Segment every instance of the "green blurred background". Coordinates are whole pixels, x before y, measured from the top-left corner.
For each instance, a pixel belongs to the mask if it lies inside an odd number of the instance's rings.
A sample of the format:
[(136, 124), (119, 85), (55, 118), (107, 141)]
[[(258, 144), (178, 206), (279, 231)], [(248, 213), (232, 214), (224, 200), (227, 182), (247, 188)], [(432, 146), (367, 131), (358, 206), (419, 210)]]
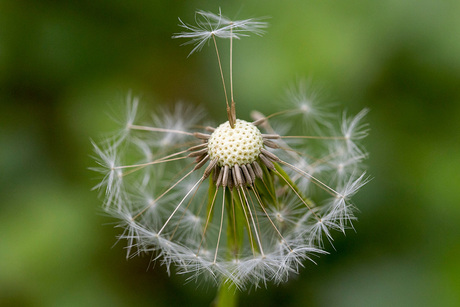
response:
[(354, 199), (361, 211), (355, 232), (349, 231), (346, 237), (336, 234), (335, 249), (328, 247), (331, 254), (320, 258), (317, 265), (306, 263), (299, 276), (294, 276), (288, 283), (242, 294), (240, 300), (241, 306), (460, 306), (460, 1), (413, 0), (285, 1), (210, 1), (94, 0), (88, 1), (2, 0), (0, 7), (0, 306), (150, 306), (209, 305), (215, 294), (213, 286), (186, 284), (183, 276), (167, 276), (164, 267), (149, 265), (149, 257), (126, 260), (123, 244), (112, 246), (119, 231), (111, 227), (112, 219), (102, 214), (97, 193), (91, 190), (97, 176), (86, 168), (92, 166), (90, 138), (97, 139), (117, 126), (108, 115), (121, 108), (128, 91), (141, 96), (144, 109), (181, 100), (204, 106), (224, 119), (222, 91), (213, 50), (209, 48), (187, 58), (190, 47), (179, 47), (183, 41), (172, 40), (171, 35), (179, 30), (177, 17), (192, 22), (196, 8), (217, 12), (219, 5), (226, 16), (239, 18), (271, 16), (267, 35), (235, 42), (234, 60), (235, 94), (243, 119), (254, 108), (268, 113), (276, 110), (275, 104), (282, 100), (285, 88), (300, 77), (310, 77), (327, 92), (326, 101), (336, 102), (353, 114), (368, 106), (371, 134), (365, 142), (370, 153), (369, 172), (374, 178)]

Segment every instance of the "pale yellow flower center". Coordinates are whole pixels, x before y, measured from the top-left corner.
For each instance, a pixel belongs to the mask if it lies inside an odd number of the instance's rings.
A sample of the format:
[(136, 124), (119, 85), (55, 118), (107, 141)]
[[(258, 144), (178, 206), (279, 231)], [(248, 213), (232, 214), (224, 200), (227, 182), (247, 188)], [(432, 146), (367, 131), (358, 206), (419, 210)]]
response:
[(211, 160), (218, 158), (218, 166), (227, 166), (232, 167), (237, 164), (238, 166), (249, 164), (255, 161), (259, 155), (260, 151), (263, 146), (263, 139), (261, 133), (257, 127), (251, 123), (237, 119), (234, 128), (232, 129), (228, 121), (222, 124), (215, 129), (208, 141), (208, 150)]

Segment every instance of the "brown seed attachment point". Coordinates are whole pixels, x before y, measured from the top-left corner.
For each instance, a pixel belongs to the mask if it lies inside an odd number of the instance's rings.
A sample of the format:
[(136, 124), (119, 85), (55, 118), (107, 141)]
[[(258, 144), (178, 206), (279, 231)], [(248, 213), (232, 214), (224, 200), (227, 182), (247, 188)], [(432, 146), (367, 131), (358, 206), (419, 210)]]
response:
[(264, 154), (260, 154), (259, 157), (260, 159), (267, 168), (272, 170), (274, 169), (274, 165)]
[(253, 167), (252, 168), (251, 164), (248, 164), (244, 166), (247, 168), (247, 169), (251, 178), (251, 181), (254, 182), (255, 182), (256, 176), (254, 172)]
[(204, 179), (207, 178), (215, 167), (217, 163), (218, 160), (217, 159), (213, 159), (209, 164), (205, 170), (203, 176)]
[(234, 174), (235, 174), (234, 178), (238, 186), (242, 186), (244, 182), (243, 179), (240, 167), (236, 164), (233, 168), (234, 170)]
[(263, 148), (262, 147), (261, 152), (262, 154), (271, 160), (275, 162), (280, 162), (280, 160), (276, 155), (269, 151)]
[(207, 148), (203, 148), (203, 149), (189, 153), (187, 157), (197, 157), (207, 153), (208, 149)]
[(211, 136), (211, 135), (198, 132), (196, 132), (192, 134), (197, 138), (205, 140), (208, 140)]
[(194, 151), (199, 150), (203, 148), (207, 148), (208, 144), (206, 143), (202, 143), (204, 144), (200, 144), (195, 146), (190, 147), (187, 151)]
[(228, 185), (229, 173), (229, 168), (226, 164), (223, 168), (224, 172), (223, 170), (222, 186), (225, 187)]
[(280, 146), (274, 142), (267, 139), (264, 139), (263, 144), (268, 147), (271, 148), (276, 149), (280, 148)]
[(261, 179), (263, 178), (263, 172), (259, 164), (258, 164), (255, 160), (252, 164), (255, 176)]
[(267, 120), (266, 118), (261, 118), (252, 122), (253, 125), (258, 126), (265, 123)]
[(216, 186), (219, 187), (219, 186), (223, 186), (223, 181), (224, 169), (226, 168), (220, 168), (219, 174), (216, 181), (214, 182), (216, 182)]
[(245, 166), (247, 165), (243, 165), (242, 164), (241, 169), (244, 175), (245, 180), (248, 185), (250, 185), (254, 182), (253, 181), (250, 175), (247, 167)]
[(205, 157), (201, 159), (194, 168), (193, 170), (195, 171), (196, 170), (200, 169), (209, 159), (209, 155), (205, 155), (207, 156), (203, 156)]
[(280, 135), (276, 134), (262, 134), (262, 137), (265, 139), (279, 139), (281, 138)]

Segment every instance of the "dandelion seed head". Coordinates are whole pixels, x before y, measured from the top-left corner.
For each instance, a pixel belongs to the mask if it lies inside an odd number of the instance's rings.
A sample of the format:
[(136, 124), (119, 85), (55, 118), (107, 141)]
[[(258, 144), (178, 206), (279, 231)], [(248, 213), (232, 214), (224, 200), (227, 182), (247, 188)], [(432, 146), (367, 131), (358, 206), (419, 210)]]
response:
[[(126, 118), (117, 136), (94, 146), (98, 167), (94, 169), (104, 177), (95, 187), (103, 192), (105, 210), (121, 222), (116, 226), (124, 229), (119, 238), (126, 240), (127, 258), (146, 253), (154, 253), (153, 259), (163, 264), (169, 274), (173, 265), (180, 274), (186, 274), (188, 279), (197, 281), (210, 280), (218, 284), (230, 282), (241, 288), (263, 286), (270, 282), (278, 283), (286, 281), (290, 275), (298, 273), (305, 260), (312, 260), (312, 256), (326, 253), (323, 249), (325, 239), (332, 242), (334, 231), (343, 232), (354, 225), (356, 208), (350, 199), (368, 182), (361, 162), (368, 156), (360, 142), (367, 134), (367, 126), (363, 122), (366, 110), (353, 117), (343, 114), (341, 121), (337, 121), (328, 107), (319, 101), (306, 83), (302, 82), (289, 90), (287, 109), (267, 116), (257, 111), (253, 111), (254, 123), (237, 119), (233, 97), (233, 87), (229, 91), (231, 100), (226, 96), (228, 120), (215, 128), (200, 108), (179, 103), (172, 108), (156, 110), (148, 122), (139, 123), (138, 99), (129, 96)], [(216, 38), (237, 39), (252, 33), (260, 35), (267, 24), (257, 19), (233, 21), (219, 14), (197, 11), (196, 26), (180, 22), (185, 31), (174, 37), (186, 38), (195, 46), (192, 52), (201, 49), (208, 41)]]

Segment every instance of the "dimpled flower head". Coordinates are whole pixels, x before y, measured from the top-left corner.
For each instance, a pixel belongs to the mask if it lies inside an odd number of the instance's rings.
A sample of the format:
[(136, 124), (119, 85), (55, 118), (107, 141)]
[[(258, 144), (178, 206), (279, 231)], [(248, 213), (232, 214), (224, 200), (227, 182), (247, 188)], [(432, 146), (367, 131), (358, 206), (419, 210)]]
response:
[[(171, 264), (190, 278), (198, 280), (209, 278), (219, 284), (230, 282), (241, 288), (248, 286), (256, 287), (271, 281), (278, 283), (286, 280), (291, 273), (296, 273), (304, 260), (323, 253), (323, 239), (332, 240), (333, 231), (344, 231), (353, 226), (355, 208), (350, 199), (367, 181), (361, 165), (366, 156), (365, 149), (358, 143), (367, 135), (367, 126), (361, 122), (367, 111), (363, 110), (356, 116), (334, 116), (312, 96), (303, 82), (289, 90), (290, 108), (270, 115), (255, 111), (245, 120), (236, 117), (236, 105), (233, 97), (232, 74), (230, 69), (230, 97), (227, 96), (226, 83), (221, 69), (228, 121), (212, 126), (199, 125), (204, 118), (203, 110), (179, 104), (168, 110), (157, 110), (149, 122), (143, 121), (137, 116), (138, 99), (128, 99), (128, 115), (121, 133), (100, 145), (94, 145), (103, 179), (97, 187), (105, 192), (104, 209), (120, 221), (119, 225), (124, 231), (119, 238), (126, 239), (128, 256), (151, 252), (169, 271)], [(253, 33), (260, 35), (266, 23), (253, 19), (233, 21), (221, 15), (198, 11), (195, 25), (180, 24), (187, 31), (174, 36), (187, 39), (195, 46), (192, 52), (200, 49), (208, 41), (214, 45), (220, 68), (221, 64), (216, 39), (228, 39), (232, 50), (234, 40)]]

